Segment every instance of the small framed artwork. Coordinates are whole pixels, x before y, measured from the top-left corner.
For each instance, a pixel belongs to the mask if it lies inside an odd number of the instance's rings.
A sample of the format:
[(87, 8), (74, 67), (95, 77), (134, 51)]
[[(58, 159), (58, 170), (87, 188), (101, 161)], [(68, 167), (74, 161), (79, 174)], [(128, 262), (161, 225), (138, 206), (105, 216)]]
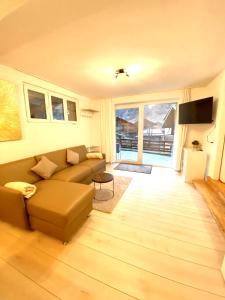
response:
[(8, 81), (2, 80), (0, 80), (0, 141), (9, 141), (18, 140), (22, 138), (21, 126), (20, 121), (18, 101), (18, 99), (16, 91), (16, 86), (15, 84)]

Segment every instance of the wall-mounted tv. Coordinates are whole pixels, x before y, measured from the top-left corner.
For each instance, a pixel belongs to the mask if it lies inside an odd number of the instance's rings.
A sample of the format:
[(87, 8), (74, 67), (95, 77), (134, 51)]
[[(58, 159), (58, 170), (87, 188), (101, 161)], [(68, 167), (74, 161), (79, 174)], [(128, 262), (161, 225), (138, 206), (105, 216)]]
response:
[(209, 97), (202, 99), (193, 101), (185, 103), (179, 105), (179, 124), (195, 124), (212, 123), (213, 100), (213, 97)]

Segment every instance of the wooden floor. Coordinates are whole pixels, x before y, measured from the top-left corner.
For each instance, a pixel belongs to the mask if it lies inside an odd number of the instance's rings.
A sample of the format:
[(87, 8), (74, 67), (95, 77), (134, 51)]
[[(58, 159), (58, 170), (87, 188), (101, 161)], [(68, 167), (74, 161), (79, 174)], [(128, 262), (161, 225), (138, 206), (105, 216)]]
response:
[(168, 169), (153, 168), (152, 175), (131, 173), (120, 171), (111, 171), (118, 176), (130, 176), (134, 179), (111, 215), (94, 211), (70, 243), (66, 246), (56, 240), (38, 232), (27, 232), (13, 227), (4, 223), (0, 223), (0, 300), (53, 299), (70, 299), (81, 300), (85, 299), (106, 300), (146, 299), (159, 300), (169, 299), (174, 300), (217, 300), (225, 298), (225, 286), (220, 270), (225, 250), (225, 243), (223, 237), (203, 200), (196, 190), (190, 185), (183, 183), (179, 175)]

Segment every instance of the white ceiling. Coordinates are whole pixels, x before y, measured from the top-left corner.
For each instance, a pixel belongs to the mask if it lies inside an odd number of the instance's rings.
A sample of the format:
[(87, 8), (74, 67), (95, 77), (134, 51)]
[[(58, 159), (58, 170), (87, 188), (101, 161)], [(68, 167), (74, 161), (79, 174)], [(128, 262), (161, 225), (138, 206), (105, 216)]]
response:
[(24, 4), (26, 0), (1, 0), (0, 5), (0, 20), (7, 16), (7, 15), (11, 13), (15, 10), (19, 8), (19, 6), (23, 5)]
[[(219, 0), (90, 0), (28, 0), (18, 6), (23, 0), (14, 0), (17, 7), (0, 20), (0, 63), (5, 64), (72, 90), (80, 94), (94, 98), (102, 98), (122, 96), (203, 85), (225, 68), (225, 0)], [(128, 77), (121, 75), (115, 80), (114, 75), (115, 70), (119, 68), (126, 68), (134, 64), (138, 72)]]

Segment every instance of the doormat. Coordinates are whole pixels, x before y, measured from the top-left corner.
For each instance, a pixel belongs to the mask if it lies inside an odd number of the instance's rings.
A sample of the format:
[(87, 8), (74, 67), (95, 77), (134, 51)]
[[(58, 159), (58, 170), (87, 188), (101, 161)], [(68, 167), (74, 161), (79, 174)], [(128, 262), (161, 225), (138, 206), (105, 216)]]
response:
[(152, 166), (150, 165), (139, 165), (127, 164), (121, 163), (117, 165), (114, 169), (119, 170), (133, 172), (142, 173), (151, 174), (152, 168)]

